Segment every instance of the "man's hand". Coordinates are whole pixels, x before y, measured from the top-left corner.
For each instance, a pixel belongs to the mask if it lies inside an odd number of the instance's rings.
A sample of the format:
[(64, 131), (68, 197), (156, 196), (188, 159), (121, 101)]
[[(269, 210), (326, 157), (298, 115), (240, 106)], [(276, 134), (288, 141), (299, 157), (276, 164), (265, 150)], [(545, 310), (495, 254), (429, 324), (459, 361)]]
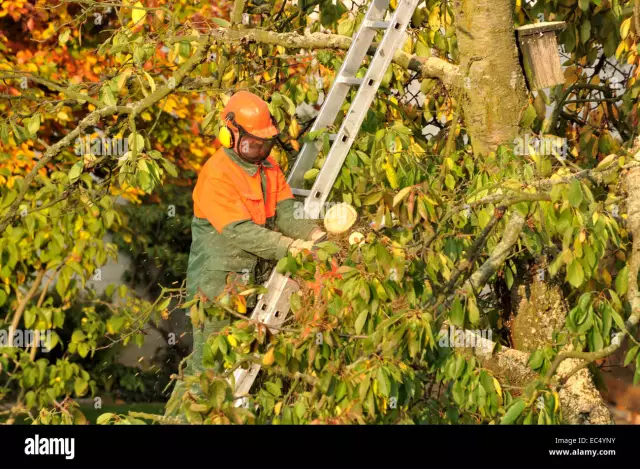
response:
[(315, 243), (321, 242), (326, 240), (327, 234), (327, 233), (319, 228), (315, 228), (312, 232), (309, 237), (309, 240)]
[(288, 250), (293, 256), (295, 256), (305, 249), (310, 251), (313, 249), (314, 241), (307, 241), (300, 239), (296, 239), (289, 245)]

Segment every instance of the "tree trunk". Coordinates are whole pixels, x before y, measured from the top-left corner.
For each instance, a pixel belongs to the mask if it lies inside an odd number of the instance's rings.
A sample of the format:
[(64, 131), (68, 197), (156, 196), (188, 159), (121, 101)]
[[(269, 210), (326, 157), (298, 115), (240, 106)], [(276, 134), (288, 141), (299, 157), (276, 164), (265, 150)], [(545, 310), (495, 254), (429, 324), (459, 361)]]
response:
[(465, 127), (469, 134), (475, 156), (485, 155), (495, 150), (498, 145), (513, 141), (519, 130), (520, 117), (529, 103), (525, 79), (520, 65), (513, 23), (511, 2), (506, 0), (454, 0), (455, 23), (460, 57), (460, 72), (465, 90), (465, 96), (462, 103), (464, 115)]

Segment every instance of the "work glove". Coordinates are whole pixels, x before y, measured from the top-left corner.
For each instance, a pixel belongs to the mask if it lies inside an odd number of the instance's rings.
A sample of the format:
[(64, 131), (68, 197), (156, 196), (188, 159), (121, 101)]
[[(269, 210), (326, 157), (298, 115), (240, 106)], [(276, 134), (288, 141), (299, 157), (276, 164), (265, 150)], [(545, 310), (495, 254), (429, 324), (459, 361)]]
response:
[(314, 244), (317, 243), (325, 241), (327, 237), (327, 233), (320, 229), (321, 228), (315, 228), (311, 233), (309, 237), (309, 240), (313, 242)]
[(302, 239), (296, 239), (288, 246), (288, 250), (294, 257), (305, 249), (310, 251), (313, 249), (314, 243), (313, 241), (306, 241)]

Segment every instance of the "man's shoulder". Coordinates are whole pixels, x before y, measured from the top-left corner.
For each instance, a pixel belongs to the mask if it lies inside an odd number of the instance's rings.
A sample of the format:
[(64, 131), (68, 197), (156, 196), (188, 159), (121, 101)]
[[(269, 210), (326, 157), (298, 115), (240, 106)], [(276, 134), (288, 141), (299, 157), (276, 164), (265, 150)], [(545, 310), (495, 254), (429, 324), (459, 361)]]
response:
[(230, 159), (224, 150), (224, 147), (221, 147), (210, 157), (202, 168), (201, 175), (207, 178), (222, 179), (229, 176), (229, 173), (233, 171), (233, 165), (229, 164), (232, 163)]

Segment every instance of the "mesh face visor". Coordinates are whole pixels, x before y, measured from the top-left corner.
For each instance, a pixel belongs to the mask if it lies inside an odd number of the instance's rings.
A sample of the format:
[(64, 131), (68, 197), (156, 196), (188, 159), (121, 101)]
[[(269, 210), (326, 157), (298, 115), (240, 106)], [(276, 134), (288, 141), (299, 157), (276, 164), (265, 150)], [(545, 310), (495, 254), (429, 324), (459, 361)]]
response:
[[(239, 137), (238, 148), (244, 157), (253, 160), (263, 160), (267, 158), (276, 142), (278, 134), (268, 138), (259, 137), (250, 133), (240, 125), (236, 123), (233, 117), (231, 119), (232, 124), (238, 129)], [(273, 116), (270, 117), (275, 127), (278, 128), (277, 122)]]

